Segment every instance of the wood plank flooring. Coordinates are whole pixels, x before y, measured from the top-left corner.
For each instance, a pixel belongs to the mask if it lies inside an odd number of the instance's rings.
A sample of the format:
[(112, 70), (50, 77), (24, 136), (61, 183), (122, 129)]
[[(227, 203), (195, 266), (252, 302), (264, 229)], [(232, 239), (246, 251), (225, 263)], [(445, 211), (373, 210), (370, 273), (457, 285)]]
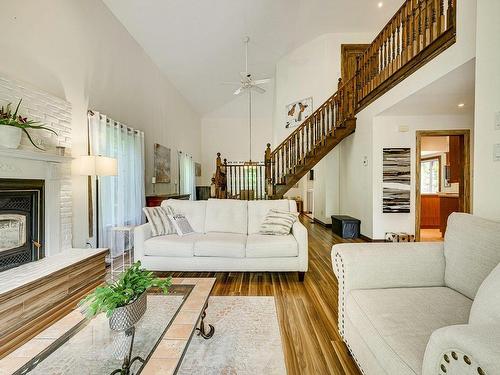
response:
[(337, 310), (338, 285), (337, 280), (333, 273), (330, 254), (332, 245), (346, 241), (332, 234), (331, 230), (317, 224), (311, 223), (310, 219), (304, 216), (301, 220), (309, 231), (309, 269), (303, 282), (299, 282), (297, 273), (217, 273), (209, 272), (201, 273), (185, 272), (161, 273), (162, 276), (171, 275), (177, 277), (217, 277), (212, 295), (223, 296), (274, 296), (275, 298), (288, 374), (323, 374), (356, 375), (360, 374), (338, 333), (337, 326), (338, 308)]

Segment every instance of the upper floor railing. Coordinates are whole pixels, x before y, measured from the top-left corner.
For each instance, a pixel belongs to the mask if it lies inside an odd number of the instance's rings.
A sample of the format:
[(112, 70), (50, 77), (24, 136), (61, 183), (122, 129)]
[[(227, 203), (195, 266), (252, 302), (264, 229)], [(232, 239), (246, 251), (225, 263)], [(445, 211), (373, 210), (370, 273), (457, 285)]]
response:
[(456, 9), (455, 0), (406, 0), (403, 4), (362, 55), (357, 58), (357, 112), (380, 96), (455, 42), (456, 26)]
[(260, 200), (267, 199), (265, 173), (265, 167), (263, 162), (228, 162), (226, 159), (222, 160), (218, 152), (216, 163), (216, 173), (214, 178), (215, 190), (215, 196), (218, 198), (248, 200)]

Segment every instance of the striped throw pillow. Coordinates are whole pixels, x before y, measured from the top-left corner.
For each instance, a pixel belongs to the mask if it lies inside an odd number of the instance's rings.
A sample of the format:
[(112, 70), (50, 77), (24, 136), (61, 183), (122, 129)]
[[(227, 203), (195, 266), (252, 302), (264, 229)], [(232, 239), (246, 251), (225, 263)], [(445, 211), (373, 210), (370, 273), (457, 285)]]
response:
[(151, 226), (152, 236), (159, 236), (172, 234), (176, 234), (177, 232), (174, 226), (168, 216), (173, 214), (173, 210), (169, 207), (166, 208), (158, 206), (159, 207), (148, 207), (142, 208)]
[(286, 211), (271, 209), (266, 215), (260, 227), (259, 232), (260, 234), (273, 235), (286, 235), (290, 234), (292, 226), (298, 218), (298, 214)]

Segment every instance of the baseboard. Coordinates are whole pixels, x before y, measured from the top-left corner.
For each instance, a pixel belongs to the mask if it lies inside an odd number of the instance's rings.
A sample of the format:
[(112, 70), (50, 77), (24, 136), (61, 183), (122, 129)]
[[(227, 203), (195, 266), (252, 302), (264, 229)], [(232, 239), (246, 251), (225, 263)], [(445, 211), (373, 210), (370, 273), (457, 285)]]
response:
[(331, 228), (332, 226), (332, 224), (330, 223), (325, 223), (315, 217), (313, 220), (314, 220), (314, 222), (323, 226), (326, 228)]
[(383, 239), (373, 239), (367, 236), (361, 234), (359, 237), (361, 239), (367, 242), (375, 242), (373, 243), (387, 242)]

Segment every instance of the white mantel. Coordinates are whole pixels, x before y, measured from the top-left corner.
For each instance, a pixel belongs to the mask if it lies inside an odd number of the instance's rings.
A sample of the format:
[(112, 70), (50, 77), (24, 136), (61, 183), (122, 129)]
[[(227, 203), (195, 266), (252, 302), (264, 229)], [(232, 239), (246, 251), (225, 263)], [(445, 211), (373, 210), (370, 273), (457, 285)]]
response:
[(70, 172), (71, 168), (70, 162), (72, 157), (63, 157), (35, 151), (13, 150), (0, 149), (0, 178), (17, 179), (33, 179), (45, 181), (44, 191), (45, 195), (45, 256), (51, 256), (71, 247), (72, 227), (71, 178)]

